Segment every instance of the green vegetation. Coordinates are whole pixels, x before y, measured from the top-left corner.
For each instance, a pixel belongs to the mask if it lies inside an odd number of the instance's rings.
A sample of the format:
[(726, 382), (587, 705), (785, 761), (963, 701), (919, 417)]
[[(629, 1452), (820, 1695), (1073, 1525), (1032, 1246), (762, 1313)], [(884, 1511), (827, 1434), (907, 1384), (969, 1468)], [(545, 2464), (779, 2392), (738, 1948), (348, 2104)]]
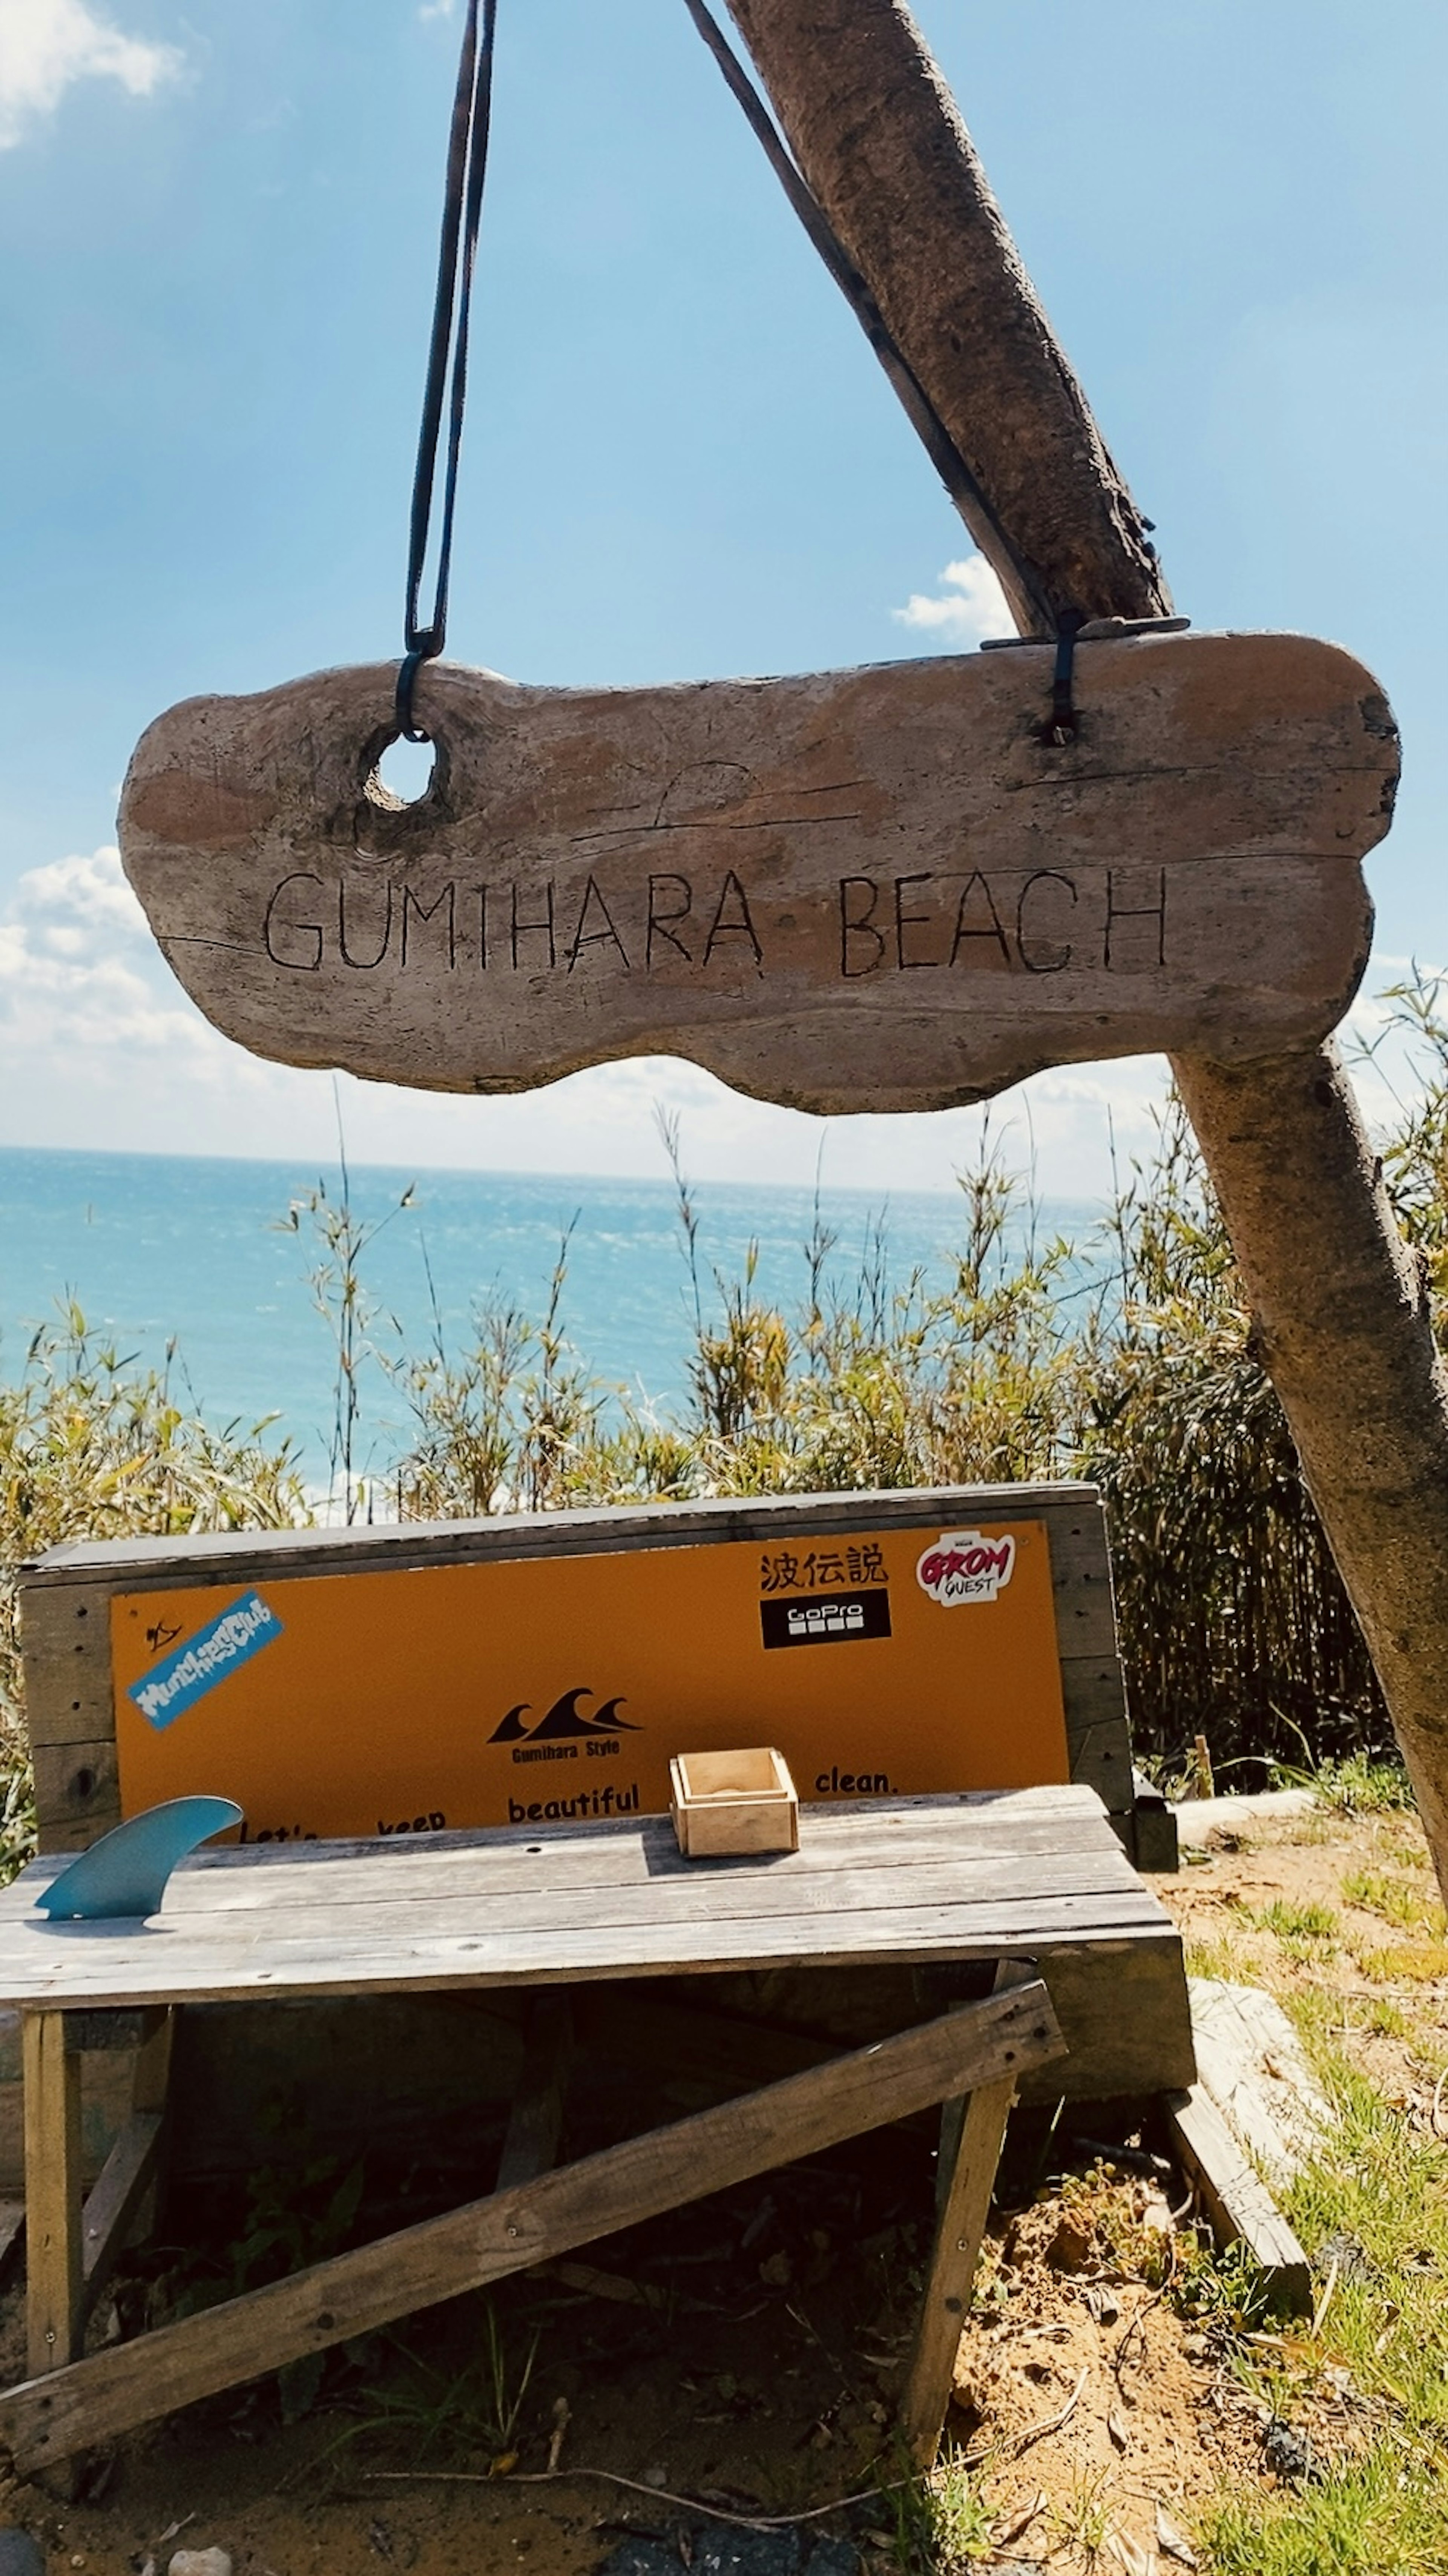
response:
[(1448, 2147), (1409, 2124), (1340, 2057), (1320, 2044), (1314, 2050), (1340, 2116), (1330, 2146), (1311, 2163), (1288, 2194), (1287, 2211), (1319, 2269), (1319, 2326), (1294, 2337), (1243, 2338), (1236, 2350), (1237, 2377), (1283, 2422), (1296, 2422), (1327, 2387), (1347, 2428), (1342, 2448), (1289, 2495), (1239, 2487), (1207, 2517), (1202, 2532), (1215, 2576), (1439, 2576), (1448, 2562), (1448, 2324), (1442, 2292), (1448, 2273)]
[(15, 1574), (23, 1560), (63, 1541), (284, 1526), (307, 1517), (303, 1490), (288, 1441), (268, 1439), (270, 1424), (211, 1426), (175, 1397), (170, 1373), (144, 1369), (91, 1332), (80, 1309), (72, 1304), (31, 1340), (18, 1380), (0, 1387), (0, 1876), (11, 1876), (33, 1849), (34, 1822), (23, 1720)]

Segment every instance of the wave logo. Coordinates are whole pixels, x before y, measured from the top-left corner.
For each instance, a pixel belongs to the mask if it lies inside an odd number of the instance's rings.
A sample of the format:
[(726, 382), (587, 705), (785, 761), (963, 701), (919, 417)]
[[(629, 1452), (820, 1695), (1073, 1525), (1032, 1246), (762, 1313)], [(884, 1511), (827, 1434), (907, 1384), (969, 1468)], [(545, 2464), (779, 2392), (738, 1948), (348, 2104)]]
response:
[(945, 1533), (919, 1560), (916, 1571), (920, 1587), (940, 1605), (949, 1607), (974, 1602), (992, 1602), (1013, 1577), (1017, 1543), (1011, 1533), (989, 1538), (978, 1530)]
[(524, 1722), (532, 1704), (519, 1703), (509, 1710), (488, 1740), (492, 1744), (508, 1744), (517, 1748), (514, 1759), (529, 1758), (526, 1748), (538, 1747), (537, 1759), (548, 1749), (571, 1755), (581, 1739), (597, 1750), (614, 1749), (620, 1733), (640, 1731), (617, 1714), (623, 1700), (618, 1695), (601, 1704), (592, 1715), (584, 1713), (577, 1703), (593, 1694), (587, 1686), (579, 1686), (562, 1693), (531, 1727)]

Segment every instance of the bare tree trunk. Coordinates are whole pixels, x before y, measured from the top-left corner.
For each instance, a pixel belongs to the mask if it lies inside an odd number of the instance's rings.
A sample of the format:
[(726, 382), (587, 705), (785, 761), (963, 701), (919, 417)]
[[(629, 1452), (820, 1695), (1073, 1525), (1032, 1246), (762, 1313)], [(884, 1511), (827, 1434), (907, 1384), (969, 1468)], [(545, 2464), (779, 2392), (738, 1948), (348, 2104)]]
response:
[[(903, 0), (729, 0), (800, 168), (990, 507), (971, 532), (997, 568), (1023, 630), (1047, 634), (1061, 614), (1162, 616), (1171, 605), (1148, 535), (1028, 279), (961, 120)], [(1228, 1069), (1191, 1057), (1173, 1068), (1202, 1146), (1304, 1471), (1378, 1672), (1448, 1899), (1448, 1387), (1410, 1255), (1400, 1240), (1338, 1056), (1330, 1050)]]

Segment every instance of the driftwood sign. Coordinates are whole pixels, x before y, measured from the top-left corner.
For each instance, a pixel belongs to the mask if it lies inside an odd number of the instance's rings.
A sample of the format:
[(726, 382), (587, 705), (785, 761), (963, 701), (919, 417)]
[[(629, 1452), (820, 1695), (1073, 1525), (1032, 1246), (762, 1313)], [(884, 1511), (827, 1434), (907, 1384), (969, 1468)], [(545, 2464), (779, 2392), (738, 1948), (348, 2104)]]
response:
[(1395, 725), (1373, 678), (1341, 650), (1295, 637), (1173, 634), (1082, 642), (1075, 660), (1076, 739), (1043, 741), (1052, 659), (1049, 645), (812, 676), (614, 691), (541, 690), (444, 663), (423, 671), (415, 704), (437, 747), (434, 780), (416, 805), (399, 806), (374, 775), (390, 734), (394, 665), (326, 672), (251, 698), (198, 698), (169, 711), (141, 739), (124, 790), (119, 829), (125, 866), (175, 973), (215, 1025), (259, 1055), (419, 1087), (490, 1092), (528, 1087), (604, 1059), (654, 1052), (689, 1056), (742, 1090), (818, 1112), (928, 1109), (981, 1098), (1048, 1064), (1170, 1049), (1236, 1062), (1317, 1041), (1343, 1016), (1366, 962), (1372, 914), (1358, 863), (1388, 828), (1397, 768)]

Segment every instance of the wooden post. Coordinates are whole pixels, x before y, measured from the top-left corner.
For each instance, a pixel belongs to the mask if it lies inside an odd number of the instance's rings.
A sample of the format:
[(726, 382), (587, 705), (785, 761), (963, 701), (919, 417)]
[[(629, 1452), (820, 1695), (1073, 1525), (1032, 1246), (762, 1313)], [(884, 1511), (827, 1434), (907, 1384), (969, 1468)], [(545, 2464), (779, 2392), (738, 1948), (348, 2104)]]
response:
[[(1017, 2087), (1014, 2075), (943, 2104), (937, 2177), (935, 2233), (914, 2345), (899, 2409), (899, 2428), (912, 2458), (923, 2469), (933, 2464), (948, 2408), (957, 2353), (968, 2310), (1004, 2138)], [(1029, 1981), (1035, 1970), (1028, 1960), (1002, 1960), (997, 1967), (993, 1991), (1000, 1994)]]
[[(1066, 613), (1158, 617), (1172, 605), (1149, 536), (1030, 283), (957, 111), (903, 0), (729, 0), (798, 164), (987, 505), (966, 522), (1000, 576), (1022, 630), (1043, 634)], [(1340, 1061), (1327, 1047), (1226, 1069), (1201, 1057), (1174, 1056), (1173, 1069), (1205, 1156), (1308, 1483), (1378, 1672), (1445, 1892), (1448, 1897), (1448, 1386), (1410, 1260), (1397, 1234)]]
[(27, 2346), (32, 2376), (52, 2371), (75, 2359), (82, 2336), (83, 2253), (81, 2200), (80, 2059), (66, 2049), (65, 2015), (57, 2010), (26, 2011), (22, 2021), (23, 2099), (27, 2228)]

